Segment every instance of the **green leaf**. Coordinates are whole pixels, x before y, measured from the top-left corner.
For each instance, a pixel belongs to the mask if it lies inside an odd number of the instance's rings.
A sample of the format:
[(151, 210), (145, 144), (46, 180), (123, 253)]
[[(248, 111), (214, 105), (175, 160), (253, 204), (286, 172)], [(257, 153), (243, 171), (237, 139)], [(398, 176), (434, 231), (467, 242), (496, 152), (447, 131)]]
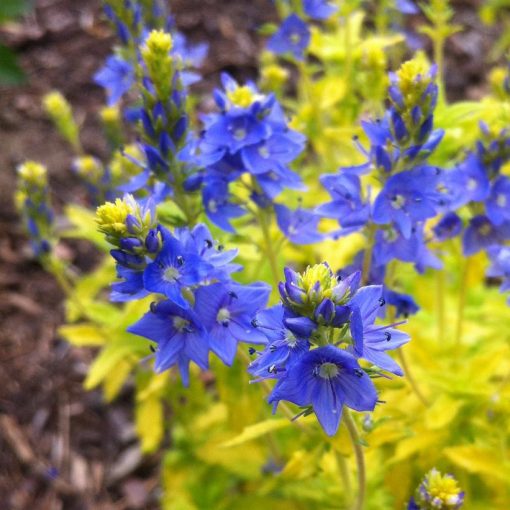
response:
[(8, 48), (0, 44), (0, 84), (11, 86), (20, 84), (25, 81), (25, 75), (17, 62), (15, 54)]
[(14, 19), (26, 13), (31, 9), (33, 4), (32, 0), (1, 0), (0, 5), (0, 22), (5, 22), (5, 21)]
[(240, 445), (244, 443), (265, 435), (273, 431), (287, 427), (291, 425), (291, 421), (285, 418), (286, 419), (271, 419), (260, 422), (256, 424), (245, 427), (241, 434), (234, 438), (222, 444), (221, 446), (226, 448)]

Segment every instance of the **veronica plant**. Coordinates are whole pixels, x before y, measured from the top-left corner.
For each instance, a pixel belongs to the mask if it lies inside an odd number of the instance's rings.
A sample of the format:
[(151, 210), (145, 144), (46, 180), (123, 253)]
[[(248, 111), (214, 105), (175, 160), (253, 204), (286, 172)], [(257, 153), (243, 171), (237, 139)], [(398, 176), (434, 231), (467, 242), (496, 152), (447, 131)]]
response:
[[(133, 392), (135, 425), (143, 452), (153, 452), (167, 443), (162, 466), (163, 508), (343, 508), (354, 510), (460, 508), (465, 497), (454, 478), (432, 469), (414, 493), (417, 481), (434, 465), (459, 477), (467, 500), (481, 508), (500, 508), (508, 489), (508, 341), (500, 329), (508, 314), (495, 289), (484, 283), (485, 252), (491, 259), (487, 275), (506, 292), (510, 276), (506, 229), (508, 221), (507, 134), (492, 127), (506, 114), (504, 85), (496, 96), (477, 103), (447, 104), (442, 93), (442, 74), (420, 54), (388, 74), (388, 62), (399, 63), (404, 37), (387, 24), (382, 32), (373, 29), (359, 0), (277, 2), (283, 26), (263, 28), (271, 37), (262, 65), (260, 82), (237, 81), (224, 72), (210, 111), (202, 112), (193, 87), (194, 66), (205, 54), (205, 46), (188, 46), (159, 1), (107, 1), (106, 13), (118, 37), (118, 45), (94, 79), (105, 88), (108, 104), (101, 112), (106, 158), (99, 159), (80, 145), (80, 119), (61, 95), (53, 94), (45, 100), (48, 113), (77, 156), (71, 169), (84, 181), (89, 201), (98, 207), (95, 215), (83, 206), (71, 205), (53, 214), (43, 166), (28, 162), (20, 168), (17, 202), (37, 256), (66, 289), (66, 322), (59, 332), (72, 343), (100, 348), (84, 382), (89, 389), (101, 386), (108, 401), (116, 397), (128, 379)], [(89, 240), (103, 256), (90, 274), (82, 275), (67, 263), (55, 264), (59, 244), (69, 237)], [(452, 26), (447, 4), (431, 29), (437, 57)], [(409, 14), (416, 8), (412, 2), (383, 2), (375, 12)], [(488, 122), (477, 142), (475, 129), (482, 118)], [(126, 121), (135, 129), (135, 139), (123, 128)]]

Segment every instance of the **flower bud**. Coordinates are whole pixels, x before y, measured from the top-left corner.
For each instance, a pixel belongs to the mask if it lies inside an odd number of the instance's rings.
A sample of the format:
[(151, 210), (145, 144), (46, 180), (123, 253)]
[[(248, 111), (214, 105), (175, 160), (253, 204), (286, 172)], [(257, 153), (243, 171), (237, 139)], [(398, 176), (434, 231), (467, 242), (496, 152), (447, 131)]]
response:
[(55, 124), (62, 137), (76, 149), (80, 149), (79, 134), (79, 129), (74, 119), (71, 107), (63, 95), (57, 91), (53, 91), (44, 96), (43, 100), (44, 108)]
[(453, 510), (461, 508), (464, 501), (464, 494), (459, 487), (458, 483), (453, 476), (449, 474), (443, 475), (437, 469), (433, 468), (424, 478), (417, 490), (414, 497), (411, 500), (408, 508), (418, 510)]

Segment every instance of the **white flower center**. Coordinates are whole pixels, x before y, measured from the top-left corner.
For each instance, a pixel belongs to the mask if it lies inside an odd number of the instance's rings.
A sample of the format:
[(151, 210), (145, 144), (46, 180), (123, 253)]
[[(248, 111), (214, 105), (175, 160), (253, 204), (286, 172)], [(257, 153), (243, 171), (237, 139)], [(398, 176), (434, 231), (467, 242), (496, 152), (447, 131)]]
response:
[(230, 316), (230, 311), (226, 308), (221, 308), (218, 312), (217, 317), (217, 321), (221, 324), (226, 323), (230, 320), (231, 314)]
[(336, 377), (340, 371), (339, 367), (335, 364), (330, 362), (326, 362), (322, 364), (321, 363), (318, 373), (319, 376), (325, 379), (330, 379)]
[(171, 266), (167, 268), (166, 268), (163, 275), (163, 279), (168, 282), (172, 283), (176, 281), (179, 276), (179, 272), (177, 268)]

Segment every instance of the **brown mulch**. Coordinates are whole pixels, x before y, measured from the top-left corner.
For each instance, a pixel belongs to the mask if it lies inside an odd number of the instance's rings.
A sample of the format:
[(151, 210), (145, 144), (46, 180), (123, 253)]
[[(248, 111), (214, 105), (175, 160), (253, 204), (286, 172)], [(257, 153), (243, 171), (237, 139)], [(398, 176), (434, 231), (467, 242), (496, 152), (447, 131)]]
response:
[[(73, 349), (56, 337), (55, 331), (63, 319), (62, 295), (57, 285), (31, 258), (12, 203), (16, 165), (26, 159), (40, 160), (49, 167), (55, 202), (58, 208), (68, 201), (84, 200), (82, 188), (69, 170), (72, 153), (55, 132), (39, 106), (42, 95), (54, 88), (60, 89), (73, 105), (77, 116), (83, 124), (83, 143), (87, 153), (103, 155), (104, 149), (94, 115), (103, 103), (103, 92), (91, 82), (91, 76), (101, 65), (113, 40), (111, 33), (100, 14), (100, 0), (36, 0), (36, 10), (21, 23), (0, 31), (0, 37), (17, 50), (29, 78), (28, 84), (0, 92), (0, 508), (13, 510), (150, 509), (158, 507), (158, 456), (141, 458), (131, 423), (131, 393), (127, 388), (114, 404), (105, 405), (99, 391), (85, 392), (81, 385), (93, 354), (87, 349)], [(205, 78), (204, 90), (210, 90), (217, 81), (219, 72), (225, 70), (244, 78), (257, 76), (257, 53), (263, 44), (256, 32), (257, 27), (274, 18), (271, 0), (174, 0), (172, 4), (178, 25), (192, 40), (210, 42), (211, 50), (203, 71)], [(476, 2), (458, 1), (458, 21), (468, 28), (449, 42), (447, 56), (449, 98), (478, 98), (483, 94), (487, 67), (482, 61), (496, 35), (476, 19)], [(79, 268), (89, 267), (93, 258), (87, 246), (77, 243), (68, 246), (69, 257)]]

